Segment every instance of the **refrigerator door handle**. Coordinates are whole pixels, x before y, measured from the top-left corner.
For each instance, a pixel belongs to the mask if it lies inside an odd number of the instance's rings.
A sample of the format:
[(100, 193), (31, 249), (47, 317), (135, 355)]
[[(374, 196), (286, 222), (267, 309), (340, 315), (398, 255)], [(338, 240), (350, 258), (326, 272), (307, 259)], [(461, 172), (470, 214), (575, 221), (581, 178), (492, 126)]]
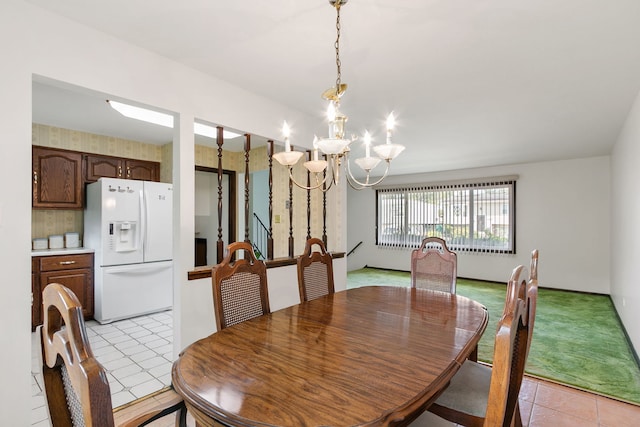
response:
[(144, 190), (142, 189), (139, 194), (140, 206), (140, 213), (141, 229), (140, 233), (141, 238), (140, 240), (142, 248), (143, 254), (147, 247), (147, 221), (148, 217), (146, 199)]
[(136, 275), (145, 275), (167, 269), (171, 269), (173, 267), (170, 263), (163, 265), (159, 265), (156, 263), (150, 263), (148, 264), (131, 265), (127, 265), (120, 267), (108, 267), (108, 270), (105, 270), (106, 273), (115, 275), (119, 274), (123, 274), (131, 276)]

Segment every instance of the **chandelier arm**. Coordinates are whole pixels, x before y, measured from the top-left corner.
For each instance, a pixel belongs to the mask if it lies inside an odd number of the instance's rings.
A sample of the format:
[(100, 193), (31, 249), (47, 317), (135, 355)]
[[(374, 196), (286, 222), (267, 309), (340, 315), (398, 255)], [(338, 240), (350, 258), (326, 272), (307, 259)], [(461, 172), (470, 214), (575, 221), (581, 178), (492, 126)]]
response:
[(336, 166), (335, 163), (337, 160), (331, 156), (324, 156), (329, 158), (328, 164), (330, 165), (331, 169), (331, 173), (326, 172), (325, 179), (326, 182), (329, 177), (331, 178), (328, 181), (328, 186), (327, 186), (321, 190), (325, 193), (332, 187), (335, 182), (336, 185), (338, 181), (336, 178), (335, 170)]
[[(320, 189), (323, 193), (327, 193), (330, 188), (332, 187), (335, 182), (333, 179), (326, 179), (322, 182), (328, 182), (328, 185), (325, 187)], [(330, 178), (328, 174), (326, 178)]]
[(327, 181), (326, 176), (320, 183), (317, 176), (319, 174), (315, 173), (314, 174), (314, 175), (316, 179), (317, 185), (310, 186), (306, 186), (299, 183), (294, 179), (293, 175), (293, 171), (292, 167), (289, 167), (289, 177), (292, 182), (298, 187), (304, 190), (312, 190), (317, 189), (322, 187), (322, 185)]
[(340, 178), (341, 159), (341, 155), (334, 155), (332, 159), (332, 178), (333, 182), (338, 183)]
[(374, 186), (378, 184), (384, 180), (387, 176), (390, 169), (390, 160), (385, 158), (386, 165), (384, 174), (379, 179), (372, 183), (369, 182), (369, 176), (371, 171), (367, 172), (367, 176), (364, 183), (356, 179), (353, 175), (350, 168), (350, 163), (347, 157), (346, 159), (347, 167), (347, 180), (349, 184), (353, 189), (358, 190)]

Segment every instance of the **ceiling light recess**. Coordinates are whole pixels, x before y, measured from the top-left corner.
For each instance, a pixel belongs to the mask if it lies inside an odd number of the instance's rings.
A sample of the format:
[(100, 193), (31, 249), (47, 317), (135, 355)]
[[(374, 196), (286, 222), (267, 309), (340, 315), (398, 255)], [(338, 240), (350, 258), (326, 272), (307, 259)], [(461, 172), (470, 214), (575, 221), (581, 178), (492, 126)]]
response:
[[(107, 100), (110, 106), (124, 116), (130, 118), (166, 127), (173, 128), (174, 119), (173, 115), (164, 113), (115, 101), (111, 100)], [(194, 133), (198, 135), (214, 139), (216, 138), (216, 128), (213, 126), (194, 122)], [(223, 130), (223, 137), (226, 139), (232, 139), (241, 136), (240, 134), (226, 130)]]

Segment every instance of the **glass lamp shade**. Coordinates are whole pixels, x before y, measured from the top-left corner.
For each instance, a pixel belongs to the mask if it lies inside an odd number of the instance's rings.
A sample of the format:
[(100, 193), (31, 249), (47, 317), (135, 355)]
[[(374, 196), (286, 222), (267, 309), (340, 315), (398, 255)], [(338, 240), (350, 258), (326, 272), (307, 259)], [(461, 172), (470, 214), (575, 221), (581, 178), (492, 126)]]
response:
[(364, 158), (359, 158), (355, 159), (355, 163), (361, 168), (366, 171), (370, 171), (371, 170), (377, 166), (381, 160), (380, 158), (370, 157), (362, 157)]
[(341, 154), (348, 146), (351, 142), (351, 140), (334, 138), (320, 138), (317, 142), (318, 148), (325, 154), (330, 155), (334, 155)]
[(382, 159), (387, 160), (391, 160), (398, 156), (405, 148), (405, 146), (398, 144), (383, 144), (372, 147), (378, 156)]
[(294, 166), (303, 155), (305, 153), (298, 151), (285, 151), (283, 152), (274, 153), (273, 157), (282, 165), (287, 166)]
[(304, 162), (304, 167), (312, 173), (319, 173), (326, 169), (327, 165), (327, 161), (323, 160), (312, 160), (310, 161)]

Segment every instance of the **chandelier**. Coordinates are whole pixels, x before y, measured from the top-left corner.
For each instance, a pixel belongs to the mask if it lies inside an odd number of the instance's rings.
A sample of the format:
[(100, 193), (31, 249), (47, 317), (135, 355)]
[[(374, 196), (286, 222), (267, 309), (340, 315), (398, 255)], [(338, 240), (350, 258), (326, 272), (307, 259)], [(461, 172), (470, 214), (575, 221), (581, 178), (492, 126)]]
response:
[[(334, 184), (338, 184), (340, 177), (340, 171), (342, 164), (346, 164), (347, 180), (350, 186), (357, 190), (373, 186), (381, 182), (388, 174), (391, 161), (401, 153), (405, 147), (392, 142), (392, 132), (395, 122), (393, 112), (389, 114), (386, 123), (386, 142), (372, 147), (371, 136), (367, 131), (364, 135), (365, 157), (358, 158), (354, 161), (366, 174), (364, 181), (357, 180), (352, 173), (349, 160), (350, 144), (358, 138), (354, 136), (346, 137), (345, 127), (348, 117), (340, 111), (340, 99), (347, 89), (347, 84), (341, 82), (340, 39), (340, 8), (349, 0), (329, 0), (330, 4), (336, 9), (336, 34), (335, 46), (337, 75), (334, 87), (328, 89), (323, 92), (322, 98), (330, 102), (327, 110), (328, 130), (328, 137), (314, 137), (313, 145), (312, 158), (302, 164), (314, 177), (315, 182), (308, 186), (302, 185), (295, 180), (293, 174), (293, 167), (305, 153), (298, 151), (292, 151), (290, 143), (290, 130), (285, 120), (282, 130), (285, 144), (285, 151), (274, 154), (273, 157), (282, 165), (288, 167), (290, 180), (298, 187), (308, 190), (321, 188), (325, 192)], [(373, 182), (369, 182), (371, 172), (382, 160), (386, 161), (384, 174)], [(327, 160), (318, 159), (318, 149), (322, 152)], [(371, 156), (371, 147), (377, 156)]]

